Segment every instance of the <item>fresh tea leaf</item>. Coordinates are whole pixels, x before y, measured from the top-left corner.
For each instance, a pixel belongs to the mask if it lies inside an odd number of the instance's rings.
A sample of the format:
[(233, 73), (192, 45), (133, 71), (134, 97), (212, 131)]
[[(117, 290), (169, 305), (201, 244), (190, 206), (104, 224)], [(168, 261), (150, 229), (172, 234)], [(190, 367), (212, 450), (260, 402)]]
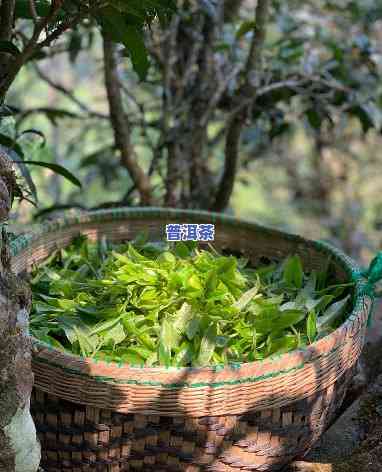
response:
[[(294, 255), (279, 263), (260, 267), (248, 267), (247, 262), (232, 256), (222, 255), (210, 247), (211, 251), (196, 248), (196, 244), (180, 243), (173, 245), (161, 242), (149, 242), (144, 238), (121, 244), (115, 244), (104, 240), (92, 243), (83, 235), (78, 235), (69, 246), (52, 254), (47, 262), (34, 271), (32, 280), (33, 304), (30, 321), (31, 334), (60, 349), (64, 349), (83, 356), (95, 356), (104, 360), (151, 366), (199, 366), (219, 363), (255, 361), (276, 353), (287, 352), (315, 341), (335, 329), (348, 307), (353, 283), (337, 284), (332, 275), (326, 277), (330, 284), (322, 285), (323, 276), (304, 272), (300, 258)], [(343, 300), (332, 303), (341, 296)]]
[(258, 296), (259, 288), (259, 284), (256, 285), (256, 286), (250, 289), (242, 295), (238, 301), (234, 303), (234, 307), (240, 310), (242, 310), (250, 303), (252, 299), (254, 299), (257, 294)]
[(322, 330), (324, 328), (329, 325), (333, 325), (338, 322), (338, 320), (343, 316), (346, 307), (350, 299), (350, 294), (344, 298), (328, 307), (322, 316), (318, 317), (317, 324), (318, 330)]
[(191, 252), (191, 250), (189, 246), (183, 242), (180, 241), (175, 243), (175, 255), (180, 258), (186, 258), (190, 256)]
[(303, 279), (303, 270), (301, 260), (298, 256), (291, 256), (285, 261), (283, 271), (283, 278), (287, 286), (293, 287), (300, 288), (302, 287)]
[(170, 321), (166, 319), (163, 321), (161, 331), (160, 340), (164, 347), (165, 347), (170, 353), (172, 349), (177, 347), (181, 337), (181, 334)]
[(176, 330), (180, 333), (184, 333), (189, 325), (189, 324), (193, 317), (192, 307), (187, 302), (183, 303), (181, 307), (176, 313), (173, 325)]
[(196, 335), (197, 334), (198, 334), (200, 326), (200, 321), (197, 317), (193, 317), (188, 324), (186, 330), (186, 335), (189, 340), (192, 341)]
[(308, 317), (307, 316), (306, 329), (307, 335), (310, 343), (314, 342), (315, 339), (317, 335), (317, 318), (316, 314), (314, 310), (312, 310), (311, 312), (310, 310)]
[(196, 365), (203, 366), (208, 365), (216, 347), (216, 327), (212, 324), (207, 330), (201, 341), (198, 357), (196, 361)]

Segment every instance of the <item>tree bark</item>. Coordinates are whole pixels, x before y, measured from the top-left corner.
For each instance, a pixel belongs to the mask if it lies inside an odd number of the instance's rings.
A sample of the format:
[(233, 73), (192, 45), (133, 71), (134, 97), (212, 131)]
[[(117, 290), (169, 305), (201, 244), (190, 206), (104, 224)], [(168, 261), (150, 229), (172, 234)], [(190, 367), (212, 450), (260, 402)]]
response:
[[(253, 34), (253, 39), (251, 43), (250, 51), (247, 59), (246, 70), (245, 92), (249, 95), (254, 92), (260, 81), (260, 74), (262, 70), (261, 64), (265, 40), (266, 38), (267, 26), (270, 4), (270, 0), (258, 0), (257, 3), (255, 15), (255, 24)], [(254, 81), (250, 74), (256, 73), (256, 80)]]
[(240, 140), (243, 124), (245, 118), (241, 112), (240, 114), (235, 116), (229, 126), (227, 132), (225, 148), (225, 160), (223, 174), (216, 194), (214, 203), (211, 209), (217, 212), (223, 211), (228, 206), (234, 187), (238, 164)]
[(166, 187), (165, 202), (165, 206), (171, 208), (176, 208), (178, 205), (178, 194), (179, 174), (180, 174), (178, 166), (179, 164), (178, 156), (177, 147), (176, 143), (172, 142), (167, 145), (167, 166)]
[[(213, 205), (211, 209), (215, 211), (224, 211), (229, 203), (234, 187), (238, 164), (241, 134), (245, 122), (248, 106), (242, 106), (233, 116), (227, 131), (225, 151), (225, 160), (223, 174), (218, 187)], [(239, 89), (236, 96), (246, 104), (251, 97), (255, 98), (256, 90), (260, 83), (260, 78), (262, 70), (262, 56), (266, 35), (270, 0), (258, 0), (255, 13), (255, 24), (252, 41), (246, 63), (244, 84)]]
[(15, 0), (2, 0), (0, 8), (0, 14), (1, 12), (0, 21), (0, 40), (5, 41), (9, 41), (11, 37), (13, 26), (14, 15), (15, 5)]
[[(1, 0), (0, 11), (0, 41), (10, 41), (12, 34), (13, 23), (15, 6), (15, 0)], [(0, 53), (0, 84), (4, 80), (7, 74), (10, 59), (12, 61), (12, 56), (7, 53)], [(0, 92), (0, 106), (3, 102), (5, 93)]]
[(139, 164), (131, 141), (131, 129), (128, 117), (124, 111), (121, 86), (118, 74), (118, 70), (114, 43), (109, 39), (105, 37), (103, 39), (104, 59), (105, 73), (105, 83), (110, 112), (110, 118), (114, 133), (116, 147), (121, 152), (121, 163), (128, 171), (140, 195), (142, 205), (151, 205), (152, 199), (150, 180)]
[[(33, 384), (33, 376), (31, 366), (31, 343), (28, 333), (28, 314), (31, 298), (29, 287), (21, 278), (15, 276), (11, 271), (9, 247), (6, 232), (3, 226), (0, 241), (0, 472), (37, 472), (40, 460), (40, 448), (36, 435), (35, 427), (29, 410), (30, 404), (30, 397)], [(0, 153), (0, 223), (6, 220), (13, 201), (13, 194), (17, 185), (10, 160), (4, 153)]]

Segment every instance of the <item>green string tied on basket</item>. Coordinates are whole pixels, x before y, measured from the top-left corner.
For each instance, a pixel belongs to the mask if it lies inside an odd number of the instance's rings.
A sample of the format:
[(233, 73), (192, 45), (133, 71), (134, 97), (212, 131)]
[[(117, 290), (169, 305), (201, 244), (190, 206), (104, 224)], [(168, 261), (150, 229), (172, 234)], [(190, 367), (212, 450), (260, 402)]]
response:
[(367, 280), (362, 286), (361, 290), (361, 294), (365, 295), (371, 298), (372, 303), (368, 320), (368, 327), (371, 327), (375, 305), (375, 299), (382, 296), (382, 291), (377, 291), (375, 286), (378, 282), (382, 281), (382, 252), (381, 250), (371, 262), (368, 269), (354, 273), (353, 277), (357, 282), (361, 277)]

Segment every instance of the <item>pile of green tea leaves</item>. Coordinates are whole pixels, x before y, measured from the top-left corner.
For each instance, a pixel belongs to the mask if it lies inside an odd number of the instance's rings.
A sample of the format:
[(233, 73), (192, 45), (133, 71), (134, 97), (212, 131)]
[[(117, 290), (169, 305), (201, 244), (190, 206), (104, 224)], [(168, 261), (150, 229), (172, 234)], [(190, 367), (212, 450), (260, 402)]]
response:
[(196, 243), (150, 243), (140, 236), (133, 242), (115, 245), (103, 240), (97, 243), (90, 242), (83, 236), (78, 236), (68, 248), (57, 251), (32, 273), (33, 304), (30, 327), (34, 337), (60, 350), (83, 356), (135, 365), (158, 366), (203, 366), (261, 360), (271, 355), (284, 353), (307, 345), (328, 334), (342, 323), (351, 306), (353, 284), (335, 284), (328, 271), (305, 273), (299, 256), (292, 256), (277, 264), (251, 268), (246, 259), (218, 253), (211, 245), (209, 250), (198, 248)]

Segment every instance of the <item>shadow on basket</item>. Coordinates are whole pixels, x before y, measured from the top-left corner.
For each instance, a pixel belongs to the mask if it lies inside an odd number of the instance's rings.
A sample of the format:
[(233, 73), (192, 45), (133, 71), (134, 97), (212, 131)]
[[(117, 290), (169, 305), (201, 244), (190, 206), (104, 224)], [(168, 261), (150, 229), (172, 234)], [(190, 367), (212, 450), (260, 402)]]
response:
[[(73, 378), (74, 374), (67, 371), (58, 375), (63, 389), (67, 386), (66, 396), (56, 390), (58, 397), (45, 393), (37, 386), (33, 394), (32, 411), (42, 445), (43, 455), (42, 467), (48, 472), (61, 471), (116, 471), (135, 470), (164, 472), (181, 471), (277, 471), (293, 460), (303, 457), (333, 419), (336, 410), (340, 407), (353, 372), (352, 366), (347, 367), (346, 359), (338, 358), (334, 373), (336, 377), (325, 379), (325, 367), (331, 359), (324, 359), (314, 349), (313, 358), (317, 357), (309, 374), (305, 373), (305, 384), (296, 385), (296, 371), (267, 378), (252, 379), (252, 383), (246, 383), (239, 370), (232, 370), (231, 384), (220, 380), (218, 386), (211, 375), (210, 383), (190, 384), (187, 371), (177, 373), (171, 385), (156, 386), (158, 377), (152, 376), (152, 385), (141, 385), (119, 379), (113, 382), (98, 379), (98, 385), (88, 381), (94, 370), (93, 362), (87, 363), (87, 372), (81, 371), (81, 380)], [(303, 385), (309, 386), (310, 395), (291, 402)], [(34, 370), (45, 369), (45, 378), (50, 379), (46, 369), (55, 369), (55, 374), (59, 374), (56, 368), (41, 364), (36, 358)], [(110, 409), (101, 406), (112, 398)], [(257, 392), (249, 387), (257, 384), (262, 388)], [(63, 398), (77, 397), (75, 403)], [(236, 378), (238, 382), (234, 385), (232, 378)], [(110, 364), (104, 367), (110, 371)]]

